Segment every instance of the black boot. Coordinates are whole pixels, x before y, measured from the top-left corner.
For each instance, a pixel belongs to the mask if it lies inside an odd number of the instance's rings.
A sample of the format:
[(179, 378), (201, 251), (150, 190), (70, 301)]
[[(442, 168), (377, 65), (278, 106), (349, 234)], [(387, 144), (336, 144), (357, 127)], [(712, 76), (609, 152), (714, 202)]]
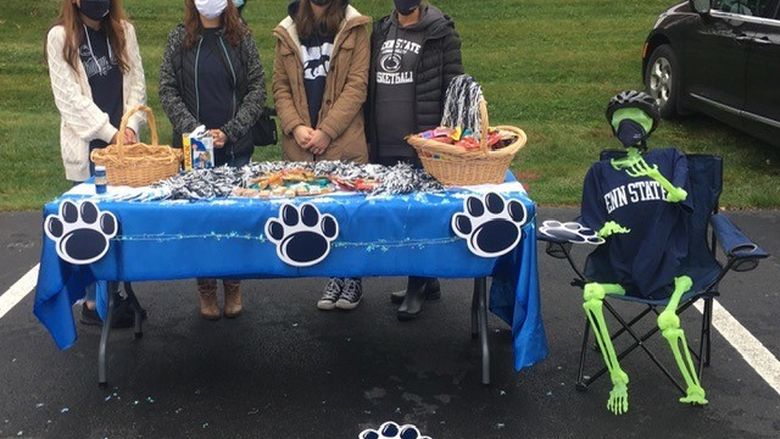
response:
[[(440, 297), (440, 287), (437, 279), (417, 277), (409, 277), (407, 287), (403, 301), (397, 312), (397, 318), (401, 321), (413, 320), (419, 315), (422, 310), (422, 306), (425, 300), (433, 300)], [(427, 299), (430, 295), (431, 299)]]
[[(425, 291), (425, 300), (431, 301), (440, 299), (440, 284), (437, 278), (422, 278), (426, 280)], [(391, 292), (391, 303), (398, 305), (402, 304), (406, 295), (406, 289), (398, 291)]]

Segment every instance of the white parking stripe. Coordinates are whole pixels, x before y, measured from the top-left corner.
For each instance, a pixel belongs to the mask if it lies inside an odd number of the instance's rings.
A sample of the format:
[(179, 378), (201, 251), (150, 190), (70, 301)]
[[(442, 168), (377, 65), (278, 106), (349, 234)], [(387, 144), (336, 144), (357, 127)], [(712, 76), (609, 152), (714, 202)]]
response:
[(0, 319), (17, 304), (22, 300), (35, 288), (37, 281), (39, 268), (39, 264), (37, 264), (32, 268), (26, 274), (10, 287), (4, 294), (0, 295)]
[[(712, 322), (713, 326), (742, 356), (745, 361), (780, 395), (780, 361), (756, 338), (743, 326), (716, 300), (713, 303), (713, 317)], [(699, 311), (703, 312), (703, 303), (699, 300), (695, 305)]]

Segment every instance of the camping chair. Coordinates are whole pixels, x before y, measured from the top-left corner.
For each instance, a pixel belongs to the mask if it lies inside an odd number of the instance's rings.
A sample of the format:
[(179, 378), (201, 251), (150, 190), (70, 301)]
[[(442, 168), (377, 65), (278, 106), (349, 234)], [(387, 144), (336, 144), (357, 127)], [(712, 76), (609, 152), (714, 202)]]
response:
[[(718, 284), (729, 271), (744, 272), (756, 268), (760, 260), (770, 256), (746, 237), (725, 215), (718, 212), (718, 203), (722, 188), (722, 160), (719, 156), (691, 154), (687, 156), (689, 168), (690, 192), (695, 210), (689, 217), (690, 238), (688, 247), (691, 268), (689, 272), (694, 282), (693, 288), (683, 296), (677, 311), (678, 316), (699, 300), (704, 300), (700, 339), (697, 353), (690, 344), (689, 351), (698, 363), (698, 375), (700, 380), (703, 367), (710, 365), (712, 306), (713, 299), (719, 295)], [(630, 319), (623, 318), (605, 298), (603, 305), (619, 324), (620, 328), (610, 336), (613, 342), (626, 333), (633, 339), (633, 343), (617, 355), (619, 361), (640, 347), (650, 359), (679, 390), (685, 396), (686, 390), (647, 346), (646, 341), (660, 330), (655, 323), (651, 329), (641, 335), (634, 327), (648, 315), (658, 317), (660, 310), (668, 304), (668, 299), (656, 300), (627, 296), (607, 296), (607, 299), (631, 302), (642, 306), (643, 310)], [(572, 257), (570, 242), (540, 234), (537, 239), (547, 242), (546, 252), (554, 258), (567, 260), (576, 275), (571, 285), (584, 289), (587, 279)], [(588, 377), (585, 373), (585, 363), (590, 333), (590, 324), (585, 318), (585, 327), (581, 349), (576, 385), (578, 390), (585, 391), (591, 384), (609, 370), (605, 367)], [(601, 153), (601, 160), (624, 157), (627, 152), (607, 150)], [(718, 262), (716, 248), (718, 242), (726, 258), (724, 263)]]

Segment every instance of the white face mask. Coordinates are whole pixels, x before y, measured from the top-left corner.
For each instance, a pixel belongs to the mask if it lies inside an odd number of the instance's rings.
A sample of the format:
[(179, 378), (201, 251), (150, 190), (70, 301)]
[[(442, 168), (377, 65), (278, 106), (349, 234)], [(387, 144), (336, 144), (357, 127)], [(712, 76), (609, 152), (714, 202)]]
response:
[(201, 15), (208, 19), (215, 19), (219, 17), (223, 12), (227, 6), (227, 0), (195, 0), (194, 2), (197, 9)]

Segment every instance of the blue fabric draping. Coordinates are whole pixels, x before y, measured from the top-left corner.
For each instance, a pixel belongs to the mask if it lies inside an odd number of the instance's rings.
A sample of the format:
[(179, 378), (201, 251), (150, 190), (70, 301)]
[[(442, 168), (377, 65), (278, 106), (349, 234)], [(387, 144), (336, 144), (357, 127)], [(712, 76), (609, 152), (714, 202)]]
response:
[[(119, 232), (110, 242), (110, 248), (102, 259), (88, 266), (77, 266), (63, 262), (57, 255), (54, 242), (44, 236), (34, 312), (61, 350), (70, 347), (77, 337), (71, 305), (84, 296), (84, 287), (95, 281), (144, 281), (185, 279), (197, 277), (232, 277), (241, 278), (415, 276), (458, 278), (492, 277), (490, 310), (512, 327), (516, 370), (535, 364), (547, 356), (547, 344), (541, 318), (535, 234), (535, 206), (518, 183), (490, 186), (490, 191), (499, 193), (506, 199), (517, 199), (525, 205), (529, 217), (519, 245), (507, 255), (497, 258), (481, 258), (469, 252), (466, 241), (455, 236), (450, 227), (451, 216), (463, 210), (463, 200), (474, 193), (460, 189), (439, 193), (370, 197), (358, 194), (325, 196), (282, 201), (273, 200), (232, 199), (197, 202), (173, 201), (151, 202), (98, 202), (99, 210), (112, 212), (119, 221)], [(332, 244), (330, 255), (313, 267), (297, 268), (286, 264), (278, 257), (276, 248), (263, 233), (267, 219), (278, 217), (282, 202), (297, 204), (312, 203), (323, 213), (333, 215), (339, 224), (339, 235)], [(44, 216), (57, 213), (59, 203), (66, 195), (45, 205)]]

